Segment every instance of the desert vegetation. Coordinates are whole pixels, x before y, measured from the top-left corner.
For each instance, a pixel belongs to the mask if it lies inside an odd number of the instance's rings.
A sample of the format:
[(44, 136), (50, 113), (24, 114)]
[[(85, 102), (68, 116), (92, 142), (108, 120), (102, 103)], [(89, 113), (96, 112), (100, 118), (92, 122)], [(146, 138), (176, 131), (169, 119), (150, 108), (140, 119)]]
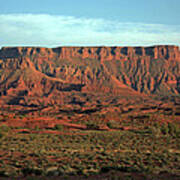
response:
[(158, 123), (154, 123), (149, 126), (142, 124), (140, 129), (121, 130), (116, 128), (116, 122), (107, 122), (107, 123), (113, 131), (100, 131), (91, 124), (92, 128), (85, 130), (80, 130), (73, 132), (69, 130), (65, 130), (60, 126), (56, 125), (52, 131), (62, 132), (62, 134), (50, 133), (45, 129), (46, 133), (40, 133), (44, 130), (32, 129), (12, 128), (5, 126), (0, 126), (0, 173), (1, 177), (9, 177), (13, 178), (20, 177), (29, 178), (30, 176), (36, 178), (44, 177), (45, 178), (54, 176), (61, 178), (69, 177), (92, 178), (100, 174), (105, 177), (106, 176), (110, 179), (117, 179), (123, 177), (138, 179), (138, 177), (150, 179), (153, 178), (158, 179), (158, 177), (171, 177), (175, 179), (179, 177), (180, 173), (180, 126), (174, 123), (166, 123), (162, 124)]

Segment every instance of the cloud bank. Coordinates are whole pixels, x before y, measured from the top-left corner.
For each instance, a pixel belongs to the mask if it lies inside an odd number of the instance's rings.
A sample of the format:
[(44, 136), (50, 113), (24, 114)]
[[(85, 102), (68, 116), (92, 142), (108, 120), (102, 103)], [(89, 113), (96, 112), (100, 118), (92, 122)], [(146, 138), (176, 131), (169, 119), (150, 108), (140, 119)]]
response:
[(171, 44), (180, 45), (180, 25), (147, 24), (141, 23), (121, 22), (116, 20), (112, 21), (103, 19), (80, 18), (69, 16), (63, 16), (43, 14), (0, 14), (0, 46), (45, 46), (49, 47), (62, 46), (96, 46), (100, 45), (115, 46), (126, 46), (124, 45), (133, 46), (143, 45), (164, 44)]

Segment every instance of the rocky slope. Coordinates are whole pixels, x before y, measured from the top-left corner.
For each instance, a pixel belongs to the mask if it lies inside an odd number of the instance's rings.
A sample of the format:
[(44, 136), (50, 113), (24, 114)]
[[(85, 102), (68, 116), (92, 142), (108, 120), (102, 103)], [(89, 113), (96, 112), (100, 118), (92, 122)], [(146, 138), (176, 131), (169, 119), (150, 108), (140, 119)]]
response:
[(180, 49), (176, 46), (156, 46), (152, 47), (62, 47), (56, 48), (14, 47), (5, 47), (0, 50), (0, 104), (16, 105), (20, 104), (23, 105), (34, 106), (42, 104), (64, 104), (65, 102), (74, 101), (75, 104), (76, 100), (70, 97), (75, 93), (85, 94), (92, 93), (109, 93), (115, 95), (132, 96), (141, 96), (141, 94), (156, 94), (165, 95), (180, 94)]
[(174, 120), (179, 121), (180, 107), (180, 49), (176, 46), (156, 46), (152, 47), (65, 47), (53, 48), (21, 47), (5, 47), (0, 50), (0, 122), (12, 126), (31, 127), (35, 126), (44, 127), (53, 127), (55, 124), (74, 121), (85, 121), (95, 119), (106, 121), (112, 120), (123, 121), (138, 119), (140, 121), (145, 118), (149, 119), (149, 113), (157, 120), (169, 121), (173, 114)]

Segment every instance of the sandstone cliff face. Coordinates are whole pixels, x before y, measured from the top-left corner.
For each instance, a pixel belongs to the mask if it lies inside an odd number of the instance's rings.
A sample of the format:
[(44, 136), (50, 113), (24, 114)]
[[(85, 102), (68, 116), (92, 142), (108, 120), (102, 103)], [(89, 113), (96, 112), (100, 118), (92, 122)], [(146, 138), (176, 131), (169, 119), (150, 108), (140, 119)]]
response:
[(91, 92), (97, 92), (117, 94), (137, 94), (143, 93), (150, 94), (161, 94), (165, 95), (176, 94), (180, 94), (180, 49), (176, 46), (155, 46), (153, 47), (67, 47), (51, 48), (17, 47), (5, 47), (0, 50), (0, 99), (10, 104), (18, 103), (31, 104), (38, 104), (43, 102), (50, 103), (63, 103), (68, 95), (74, 92), (86, 93)]
[(15, 58), (23, 56), (27, 56), (46, 57), (50, 58), (54, 57), (62, 59), (66, 59), (79, 58), (84, 59), (88, 58), (100, 60), (103, 61), (116, 59), (114, 60), (120, 60), (126, 58), (136, 59), (139, 58), (152, 58), (156, 59), (163, 58), (167, 60), (179, 60), (180, 62), (180, 50), (178, 46), (171, 46), (165, 45), (167, 46), (163, 46), (141, 47), (63, 47), (55, 48), (49, 49), (51, 48), (19, 47), (3, 47), (0, 52), (0, 57), (3, 58)]

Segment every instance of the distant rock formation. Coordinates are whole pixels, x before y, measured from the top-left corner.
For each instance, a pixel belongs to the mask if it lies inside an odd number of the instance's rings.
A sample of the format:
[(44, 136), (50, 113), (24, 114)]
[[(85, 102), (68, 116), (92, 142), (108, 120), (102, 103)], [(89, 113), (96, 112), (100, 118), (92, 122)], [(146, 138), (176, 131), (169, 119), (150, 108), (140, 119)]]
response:
[(62, 47), (54, 48), (50, 49), (50, 48), (28, 47), (3, 47), (0, 51), (0, 58), (17, 58), (21, 56), (34, 56), (41, 57), (45, 56), (50, 58), (53, 57), (57, 57), (61, 59), (80, 58), (82, 59), (89, 58), (97, 59), (102, 61), (111, 60), (120, 60), (124, 58), (130, 58), (134, 60), (134, 59), (141, 58), (155, 58), (153, 59), (163, 58), (169, 60), (180, 60), (180, 50), (178, 46), (162, 45), (158, 45), (160, 46), (144, 47)]
[(73, 92), (86, 93), (90, 92), (99, 93), (97, 92), (126, 95), (157, 94), (163, 95), (180, 94), (180, 50), (178, 46), (174, 46), (162, 45), (164, 46), (142, 47), (66, 47), (50, 48), (28, 47), (3, 47), (0, 51), (0, 103), (9, 104), (38, 105), (42, 103), (46, 104), (63, 103)]

